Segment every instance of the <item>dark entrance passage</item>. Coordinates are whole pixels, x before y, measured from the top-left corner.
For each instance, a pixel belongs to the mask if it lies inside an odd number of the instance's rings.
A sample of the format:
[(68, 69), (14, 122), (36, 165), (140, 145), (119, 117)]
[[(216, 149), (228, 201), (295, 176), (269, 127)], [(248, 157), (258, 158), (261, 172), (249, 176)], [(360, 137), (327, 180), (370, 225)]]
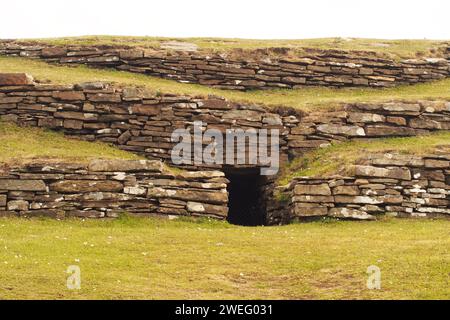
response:
[(260, 175), (260, 169), (251, 169), (233, 169), (225, 171), (226, 177), (230, 182), (228, 186), (229, 198), (229, 205), (228, 222), (239, 225), (249, 226), (266, 225), (266, 217), (263, 203), (261, 186), (262, 178)]

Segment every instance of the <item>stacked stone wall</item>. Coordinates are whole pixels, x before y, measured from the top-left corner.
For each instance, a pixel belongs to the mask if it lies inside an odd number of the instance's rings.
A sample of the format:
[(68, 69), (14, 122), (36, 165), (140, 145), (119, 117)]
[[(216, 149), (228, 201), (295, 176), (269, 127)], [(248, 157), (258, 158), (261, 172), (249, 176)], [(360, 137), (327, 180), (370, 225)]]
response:
[(289, 185), (279, 190), (278, 199), (271, 207), (269, 215), (271, 221), (290, 221), (294, 219), (307, 219), (321, 217), (330, 217), (346, 219), (372, 220), (381, 215), (388, 215), (402, 217), (443, 217), (450, 218), (450, 156), (448, 151), (440, 154), (421, 156), (390, 153), (382, 154), (372, 154), (361, 158), (353, 168), (353, 174), (349, 176), (313, 177), (298, 177), (292, 180)]
[[(288, 155), (293, 156), (300, 155), (307, 151), (326, 146), (332, 142), (359, 139), (368, 139), (384, 137), (413, 136), (430, 132), (450, 129), (450, 102), (444, 101), (386, 102), (373, 104), (362, 103), (345, 105), (335, 110), (325, 110), (306, 113), (290, 108), (272, 108), (255, 105), (234, 103), (223, 99), (168, 95), (159, 95), (140, 88), (117, 88), (101, 83), (87, 83), (75, 85), (50, 85), (36, 84), (26, 74), (0, 74), (0, 118), (25, 125), (49, 128), (62, 131), (68, 135), (90, 141), (101, 141), (117, 145), (121, 149), (141, 154), (151, 159), (170, 161), (172, 149), (177, 142), (170, 139), (175, 129), (187, 129), (193, 132), (194, 121), (201, 121), (205, 129), (219, 129), (225, 136), (227, 129), (275, 129), (279, 130), (281, 163), (287, 161)], [(212, 168), (221, 169), (222, 165), (187, 165), (191, 169)]]
[(4, 169), (0, 173), (0, 216), (18, 216), (29, 217), (44, 216), (58, 218), (72, 217), (93, 218), (116, 217), (121, 213), (128, 213), (136, 215), (179, 216), (202, 216), (226, 219), (228, 211), (228, 194), (226, 188), (228, 182), (221, 171), (181, 171), (174, 173), (165, 167), (161, 161), (151, 160), (93, 160), (89, 164), (69, 163), (36, 163)]
[[(180, 128), (192, 130), (194, 121), (202, 121), (207, 129), (218, 129), (224, 133), (229, 129), (278, 129), (280, 133), (280, 148), (281, 166), (291, 157), (298, 156), (310, 150), (328, 145), (332, 142), (360, 139), (373, 139), (383, 137), (411, 136), (450, 129), (450, 103), (446, 101), (430, 101), (367, 103), (348, 104), (338, 108), (307, 113), (288, 108), (273, 108), (237, 103), (213, 97), (207, 98), (156, 94), (140, 88), (120, 88), (101, 83), (86, 83), (75, 85), (60, 85), (36, 84), (27, 74), (0, 74), (0, 116), (2, 120), (13, 121), (21, 125), (33, 126), (59, 130), (70, 136), (92, 141), (101, 141), (113, 144), (122, 149), (143, 155), (148, 158), (171, 163), (171, 151), (176, 142), (171, 139), (173, 131)], [(260, 204), (267, 211), (269, 224), (290, 221), (293, 216), (299, 216), (298, 210), (294, 215), (291, 208), (272, 200), (275, 176), (265, 178), (261, 185), (261, 193), (267, 202)], [(359, 204), (351, 202), (335, 205), (334, 190), (328, 179), (305, 179), (313, 185), (328, 184), (331, 194), (323, 198), (325, 206), (317, 206), (315, 202), (296, 202), (294, 206), (308, 208), (310, 214), (331, 215), (329, 208), (349, 208), (361, 211)], [(426, 182), (428, 187), (434, 191), (448, 184), (448, 168), (436, 168), (424, 166), (420, 167), (432, 178)], [(189, 211), (187, 205), (170, 201), (164, 204), (172, 203), (167, 212), (189, 215), (195, 207), (191, 202)], [(182, 167), (193, 170), (220, 170), (227, 173), (227, 167), (219, 164), (191, 164)], [(358, 197), (366, 197), (359, 178), (341, 178), (345, 186), (358, 187)], [(404, 180), (388, 177), (389, 182), (383, 181), (384, 190), (396, 190), (393, 185), (399, 183), (401, 188), (415, 179)], [(443, 206), (448, 205), (445, 198), (442, 203), (436, 206), (439, 210), (434, 212), (406, 209), (402, 213), (442, 214)], [(394, 205), (384, 206), (385, 202), (378, 203), (380, 212), (390, 211)], [(24, 199), (4, 198), (5, 194), (21, 190), (3, 190), (4, 201), (28, 200)], [(231, 169), (248, 168), (256, 165), (231, 165)], [(209, 210), (219, 210), (213, 206), (222, 205), (226, 207), (226, 203), (220, 204), (209, 203)], [(218, 211), (204, 211), (224, 218)], [(412, 178), (415, 173), (416, 167), (408, 169)], [(11, 211), (5, 201), (3, 211)], [(139, 212), (138, 208), (127, 206), (132, 211)], [(380, 184), (378, 180), (366, 184), (371, 185)], [(177, 185), (182, 190), (186, 184)], [(153, 203), (158, 209), (161, 204)], [(374, 161), (370, 166), (378, 166)], [(191, 199), (194, 205), (197, 199)], [(165, 195), (170, 199), (170, 192)], [(62, 178), (70, 180), (67, 175)], [(309, 197), (315, 194), (304, 194)]]
[(229, 57), (225, 54), (207, 54), (187, 52), (169, 52), (161, 50), (130, 49), (99, 46), (51, 46), (43, 44), (23, 43), (15, 41), (0, 41), (0, 55), (28, 57), (42, 59), (49, 62), (63, 64), (84, 64), (94, 67), (110, 68), (191, 83), (197, 83), (223, 89), (239, 90), (285, 88), (297, 88), (307, 86), (348, 87), (391, 87), (401, 84), (412, 84), (440, 79), (450, 76), (449, 62), (442, 58), (433, 58), (411, 59), (399, 61), (377, 57), (372, 55), (356, 55), (349, 52), (330, 50), (295, 58), (270, 58), (240, 59)]

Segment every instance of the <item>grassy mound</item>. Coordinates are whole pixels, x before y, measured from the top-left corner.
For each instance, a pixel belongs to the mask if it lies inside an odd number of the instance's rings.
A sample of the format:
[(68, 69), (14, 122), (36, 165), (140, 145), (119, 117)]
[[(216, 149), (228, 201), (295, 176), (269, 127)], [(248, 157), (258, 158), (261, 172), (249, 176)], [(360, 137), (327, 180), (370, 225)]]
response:
[(0, 163), (9, 165), (14, 164), (28, 163), (37, 159), (41, 160), (55, 161), (64, 160), (80, 162), (87, 162), (93, 159), (142, 159), (142, 158), (129, 152), (123, 151), (104, 143), (83, 141), (67, 138), (63, 134), (42, 129), (36, 128), (28, 128), (19, 127), (13, 124), (0, 121)]
[(57, 83), (70, 84), (89, 81), (103, 81), (119, 83), (123, 85), (134, 86), (143, 86), (156, 92), (205, 96), (211, 95), (221, 96), (234, 101), (245, 103), (252, 103), (273, 106), (288, 106), (307, 111), (333, 108), (342, 103), (363, 102), (378, 102), (392, 100), (450, 99), (450, 79), (415, 85), (408, 85), (385, 89), (365, 88), (348, 88), (338, 89), (318, 87), (311, 87), (299, 89), (258, 90), (243, 92), (220, 90), (193, 84), (184, 84), (175, 81), (126, 72), (111, 70), (102, 70), (90, 68), (83, 66), (66, 66), (50, 65), (44, 62), (25, 58), (5, 57), (0, 57), (0, 72), (26, 72), (33, 75), (37, 79), (41, 81), (50, 81)]
[(430, 54), (436, 48), (445, 45), (446, 41), (428, 40), (395, 40), (352, 38), (326, 38), (283, 40), (261, 40), (253, 39), (223, 38), (174, 38), (152, 37), (114, 36), (100, 36), (65, 37), (59, 38), (29, 39), (23, 40), (54, 45), (78, 45), (82, 46), (97, 45), (123, 46), (153, 48), (159, 48), (167, 42), (181, 42), (197, 45), (199, 50), (212, 51), (229, 51), (237, 49), (251, 50), (277, 48), (288, 48), (293, 51), (301, 54), (305, 48), (320, 49), (334, 49), (354, 51), (369, 51), (378, 54), (387, 54), (396, 57), (413, 57)]
[(349, 169), (363, 154), (372, 153), (396, 152), (404, 154), (423, 155), (432, 153), (438, 149), (444, 149), (450, 151), (450, 132), (439, 132), (441, 133), (432, 134), (425, 136), (398, 138), (376, 139), (378, 140), (339, 143), (323, 149), (318, 149), (307, 154), (303, 157), (293, 160), (288, 166), (284, 168), (278, 182), (281, 185), (287, 184), (292, 178), (300, 176), (325, 176), (335, 174), (349, 174)]

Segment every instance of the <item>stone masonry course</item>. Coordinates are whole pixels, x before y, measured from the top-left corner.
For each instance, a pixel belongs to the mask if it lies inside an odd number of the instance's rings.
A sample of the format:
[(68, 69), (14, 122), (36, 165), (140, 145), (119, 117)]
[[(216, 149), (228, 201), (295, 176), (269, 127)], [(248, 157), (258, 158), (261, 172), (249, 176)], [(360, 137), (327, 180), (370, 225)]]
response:
[[(347, 104), (337, 109), (305, 113), (291, 108), (272, 108), (249, 104), (236, 103), (215, 97), (208, 98), (170, 95), (158, 95), (145, 89), (135, 88), (118, 88), (102, 83), (85, 83), (74, 85), (35, 84), (30, 76), (19, 74), (0, 74), (0, 119), (16, 122), (21, 125), (35, 126), (60, 130), (67, 135), (90, 141), (101, 141), (113, 144), (122, 149), (140, 154), (148, 158), (171, 162), (170, 152), (176, 143), (171, 140), (172, 132), (177, 129), (192, 129), (194, 121), (201, 121), (206, 125), (205, 129), (217, 129), (224, 133), (228, 129), (238, 128), (247, 129), (280, 129), (280, 155), (282, 163), (293, 157), (301, 155), (310, 150), (328, 145), (333, 142), (386, 137), (413, 136), (430, 132), (450, 129), (450, 102), (443, 100), (403, 101)], [(189, 169), (214, 168), (221, 169), (221, 165), (185, 166)]]
[[(170, 153), (175, 143), (171, 139), (172, 132), (178, 128), (191, 129), (194, 121), (203, 121), (206, 127), (218, 129), (222, 132), (230, 128), (259, 129), (279, 129), (281, 166), (290, 159), (320, 147), (325, 147), (334, 142), (387, 137), (412, 136), (450, 129), (450, 102), (443, 100), (400, 101), (346, 104), (331, 110), (305, 112), (286, 107), (273, 108), (249, 104), (236, 103), (215, 97), (196, 97), (156, 94), (144, 88), (119, 88), (108, 84), (95, 82), (72, 85), (39, 84), (34, 82), (31, 76), (23, 74), (0, 74), (0, 118), (24, 126), (42, 127), (60, 131), (69, 136), (91, 141), (103, 141), (154, 160), (148, 164), (162, 165), (161, 161), (171, 164)], [(30, 210), (36, 213), (47, 211), (55, 215), (77, 215), (108, 216), (123, 211), (178, 215), (195, 215), (202, 213), (225, 219), (228, 202), (224, 173), (231, 169), (223, 165), (209, 165), (205, 164), (182, 166), (193, 173), (181, 177), (156, 170), (147, 173), (146, 162), (117, 162), (113, 164), (101, 161), (87, 165), (76, 165), (61, 169), (39, 165), (13, 169), (0, 178), (0, 212), (18, 214)], [(268, 177), (258, 183), (269, 225), (307, 216), (338, 216), (337, 211), (347, 209), (340, 217), (353, 218), (363, 214), (394, 212), (401, 216), (427, 216), (448, 215), (449, 158), (446, 154), (417, 159), (413, 157), (406, 159), (396, 158), (390, 162), (380, 155), (357, 168), (353, 177), (296, 179), (291, 184), (292, 188), (286, 193), (292, 201), (288, 206), (275, 200), (273, 196), (275, 177)], [(34, 204), (36, 199), (55, 194), (56, 199), (61, 194), (77, 194), (75, 204), (65, 207), (67, 201), (63, 200), (64, 213), (58, 212), (59, 204), (52, 200), (51, 208)], [(234, 165), (232, 169), (252, 169), (255, 165)], [(418, 190), (419, 196), (411, 200), (408, 189)], [(99, 197), (84, 199), (85, 192)], [(112, 201), (111, 207), (104, 203)], [(97, 202), (97, 207), (88, 201)]]
[(0, 40), (0, 55), (17, 56), (42, 59), (48, 62), (63, 64), (83, 64), (95, 67), (110, 68), (191, 83), (196, 83), (221, 89), (240, 90), (286, 88), (296, 88), (308, 86), (345, 87), (391, 87), (402, 84), (412, 84), (447, 78), (450, 73), (449, 60), (442, 58), (425, 58), (396, 61), (369, 55), (363, 56), (343, 51), (331, 50), (308, 54), (297, 58), (268, 58), (242, 59), (229, 57), (223, 53), (212, 54), (185, 52), (168, 52), (163, 50), (133, 49), (99, 46), (53, 46), (42, 44)]
[(321, 217), (330, 217), (344, 219), (372, 220), (381, 215), (387, 215), (401, 217), (443, 217), (450, 218), (450, 155), (446, 152), (421, 156), (400, 154), (391, 152), (383, 154), (372, 154), (362, 157), (358, 163), (353, 168), (353, 174), (346, 176), (314, 177), (296, 177), (286, 186), (279, 188), (280, 194), (284, 194), (285, 201), (273, 201), (268, 209), (269, 220), (273, 223), (281, 221), (291, 221), (295, 219), (307, 219)]
[(94, 160), (87, 164), (71, 163), (36, 163), (14, 167), (0, 171), (0, 216), (16, 216), (29, 217), (44, 216), (56, 218), (78, 217), (83, 218), (96, 218), (115, 217), (124, 212), (136, 215), (180, 216), (201, 216), (225, 219), (228, 212), (228, 194), (226, 188), (228, 182), (221, 171), (198, 171), (194, 172), (184, 171), (173, 173), (165, 167), (161, 161), (153, 160)]

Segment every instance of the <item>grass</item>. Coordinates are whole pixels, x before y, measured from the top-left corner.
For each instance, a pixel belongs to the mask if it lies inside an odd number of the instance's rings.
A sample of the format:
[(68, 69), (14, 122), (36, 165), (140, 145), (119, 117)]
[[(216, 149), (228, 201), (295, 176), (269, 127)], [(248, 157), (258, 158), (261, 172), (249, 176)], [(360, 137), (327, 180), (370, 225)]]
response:
[(436, 54), (435, 49), (449, 43), (447, 41), (425, 40), (391, 40), (375, 39), (353, 38), (324, 38), (285, 40), (281, 39), (277, 40), (264, 40), (248, 39), (226, 38), (174, 38), (152, 37), (114, 36), (92, 36), (70, 37), (35, 39), (23, 39), (23, 40), (56, 45), (78, 45), (82, 46), (97, 45), (117, 45), (134, 47), (155, 48), (159, 48), (162, 43), (170, 41), (185, 42), (197, 45), (200, 50), (211, 51), (228, 51), (236, 49), (252, 50), (259, 49), (282, 48), (288, 48), (300, 54), (305, 48), (322, 49), (336, 49), (358, 51), (366, 51), (406, 58), (426, 55), (432, 53)]
[(104, 143), (82, 141), (68, 138), (60, 133), (37, 128), (19, 127), (14, 124), (0, 121), (0, 163), (9, 165), (33, 162), (34, 160), (39, 159), (39, 161), (48, 160), (65, 160), (77, 162), (87, 162), (93, 159), (143, 159), (132, 153), (120, 150)]
[[(0, 299), (450, 299), (450, 251), (450, 221), (416, 220), (383, 220), (376, 222), (319, 222), (272, 227), (238, 227), (222, 222), (203, 220), (178, 220), (169, 221), (152, 218), (122, 218), (118, 220), (51, 220), (4, 218), (0, 220)], [(66, 286), (68, 265), (78, 265), (81, 270), (81, 290), (68, 290)], [(367, 267), (376, 264), (381, 270), (381, 290), (367, 290)]]
[(353, 141), (334, 144), (329, 147), (321, 149), (317, 149), (308, 153), (304, 156), (293, 160), (289, 165), (282, 169), (282, 173), (278, 181), (279, 185), (285, 185), (295, 177), (304, 176), (325, 176), (335, 174), (351, 174), (351, 165), (356, 163), (359, 158), (364, 154), (375, 153), (395, 152), (403, 154), (422, 155), (432, 153), (438, 149), (444, 149), (450, 151), (450, 132), (446, 131), (424, 136), (395, 138), (378, 139), (369, 141)]
[(111, 70), (101, 70), (80, 66), (66, 66), (50, 65), (42, 61), (13, 57), (0, 57), (0, 72), (26, 72), (32, 74), (37, 80), (66, 84), (90, 81), (103, 81), (119, 83), (124, 85), (145, 87), (156, 92), (193, 95), (205, 97), (209, 95), (221, 96), (233, 101), (244, 103), (252, 103), (270, 106), (288, 106), (307, 111), (333, 108), (343, 103), (362, 102), (378, 102), (390, 100), (444, 99), (450, 99), (450, 78), (430, 83), (383, 89), (368, 88), (364, 89), (349, 88), (339, 89), (315, 87), (291, 90), (287, 89), (265, 90), (259, 90), (244, 92), (240, 92), (225, 90), (220, 90), (193, 84), (184, 84), (175, 81), (126, 72)]

